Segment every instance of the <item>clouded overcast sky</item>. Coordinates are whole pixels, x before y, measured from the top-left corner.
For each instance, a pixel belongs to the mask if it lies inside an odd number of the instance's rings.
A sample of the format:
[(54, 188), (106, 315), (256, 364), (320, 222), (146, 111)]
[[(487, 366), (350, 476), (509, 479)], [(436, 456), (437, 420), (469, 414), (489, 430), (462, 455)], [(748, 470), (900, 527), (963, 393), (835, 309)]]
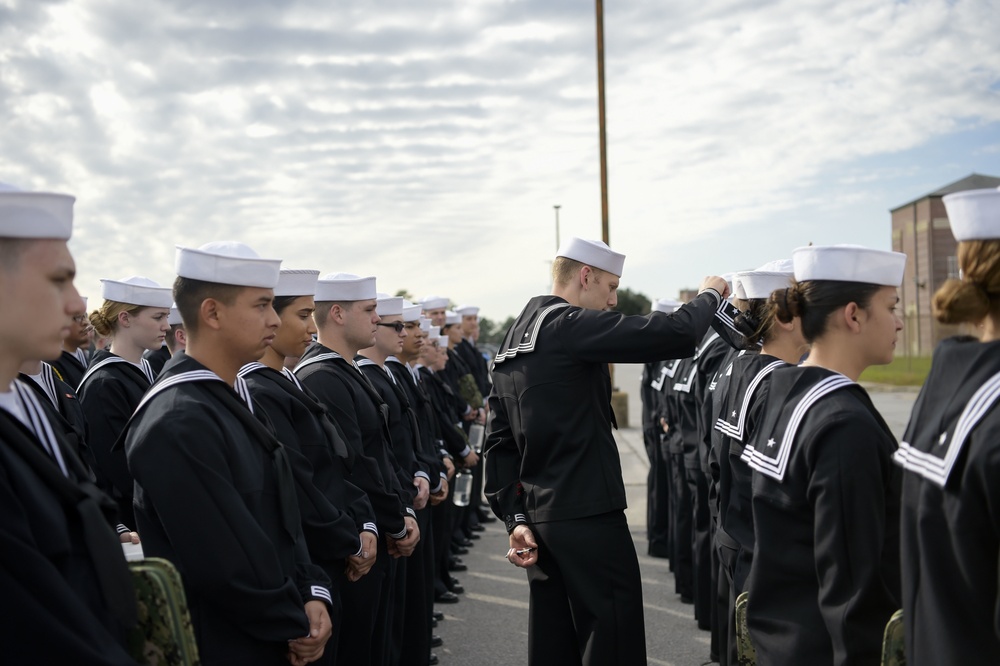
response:
[[(547, 270), (555, 248), (554, 204), (560, 204), (561, 234), (600, 238), (594, 3), (560, 0), (503, 1), (85, 0), (0, 0), (0, 180), (24, 188), (69, 192), (77, 196), (74, 240), (81, 292), (99, 302), (99, 278), (140, 274), (167, 283), (172, 280), (174, 245), (238, 239), (291, 267), (378, 275), (380, 290), (441, 294), (482, 305), (484, 315), (502, 320), (548, 286)], [(809, 242), (890, 246), (888, 210), (974, 172), (1000, 176), (1000, 19), (994, 0), (776, 0), (605, 0), (611, 245), (628, 255), (622, 284), (652, 296), (670, 296), (709, 273), (752, 268)]]

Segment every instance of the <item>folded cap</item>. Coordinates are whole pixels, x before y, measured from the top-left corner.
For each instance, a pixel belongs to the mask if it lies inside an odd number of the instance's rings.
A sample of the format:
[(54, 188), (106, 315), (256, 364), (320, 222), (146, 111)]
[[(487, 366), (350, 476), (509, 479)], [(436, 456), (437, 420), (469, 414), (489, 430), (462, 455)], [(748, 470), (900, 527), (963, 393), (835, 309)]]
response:
[(480, 309), (478, 306), (470, 305), (461, 305), (455, 308), (455, 312), (462, 316), (469, 316), (478, 315)]
[(431, 320), (425, 317), (421, 317), (419, 321), (420, 321), (420, 327), (423, 332), (429, 336), (431, 327)]
[(72, 234), (74, 196), (62, 194), (24, 191), (10, 185), (0, 183), (0, 238), (16, 238), (68, 240)]
[(668, 314), (672, 313), (684, 304), (683, 302), (675, 299), (666, 298), (656, 299), (652, 305), (652, 311), (661, 312)]
[(268, 288), (272, 289), (278, 284), (281, 260), (261, 258), (255, 251), (245, 244), (233, 241), (218, 241), (205, 244), (196, 249), (177, 246), (176, 261), (176, 271), (179, 277), (218, 284), (247, 287)]
[(902, 281), (906, 260), (906, 254), (889, 251), (879, 250), (853, 245), (833, 245), (831, 246), (812, 246), (797, 248), (793, 253), (794, 278), (800, 282), (818, 280), (843, 281), (898, 287)]
[(462, 319), (462, 315), (461, 315), (454, 311), (446, 311), (445, 316), (445, 325), (456, 325), (461, 324)]
[(450, 341), (447, 336), (440, 336), (437, 338), (438, 342), (438, 346), (443, 349), (447, 349), (449, 345)]
[(394, 297), (384, 293), (378, 293), (376, 299), (376, 312), (380, 317), (402, 315), (403, 313), (403, 303), (404, 299), (400, 297)]
[(987, 240), (1000, 238), (1000, 188), (996, 189), (987, 189), (971, 190), (953, 193), (943, 197), (952, 231), (956, 241)]
[(770, 262), (755, 270), (737, 273), (734, 277), (734, 282), (738, 281), (744, 295), (739, 297), (745, 299), (767, 299), (773, 291), (790, 287), (794, 273), (792, 260), (779, 260)]
[(437, 296), (429, 296), (420, 300), (420, 304), (422, 305), (424, 311), (446, 308), (449, 306), (449, 300), (447, 297)]
[(613, 251), (602, 241), (587, 240), (576, 237), (572, 237), (563, 243), (557, 252), (556, 256), (571, 259), (592, 267), (600, 269), (621, 277), (623, 270), (625, 255)]
[(402, 307), (402, 317), (404, 322), (419, 322), (421, 318), (422, 308), (419, 304), (414, 304), (404, 299)]
[(427, 329), (428, 337), (432, 339), (436, 338), (440, 336), (440, 327), (432, 325)]
[(105, 300), (137, 306), (163, 308), (170, 308), (173, 304), (172, 291), (171, 287), (163, 287), (154, 281), (140, 276), (132, 276), (120, 280), (102, 279), (102, 296)]
[(280, 269), (278, 284), (274, 289), (275, 297), (284, 296), (314, 296), (319, 275), (319, 270), (297, 269)]
[(172, 326), (179, 325), (183, 325), (183, 322), (178, 308), (177, 308), (175, 303), (173, 303), (170, 308), (170, 312), (168, 316), (168, 324)]
[(361, 277), (357, 275), (348, 273), (330, 273), (319, 279), (316, 290), (315, 300), (319, 302), (341, 301), (348, 302), (377, 299), (376, 277)]

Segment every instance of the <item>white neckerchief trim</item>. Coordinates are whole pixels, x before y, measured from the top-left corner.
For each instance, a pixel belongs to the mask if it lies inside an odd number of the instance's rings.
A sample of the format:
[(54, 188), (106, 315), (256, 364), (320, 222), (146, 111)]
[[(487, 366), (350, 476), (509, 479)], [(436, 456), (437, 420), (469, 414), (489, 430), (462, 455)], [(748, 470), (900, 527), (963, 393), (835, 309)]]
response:
[[(741, 456), (742, 460), (755, 470), (782, 482), (785, 473), (797, 430), (810, 408), (827, 395), (841, 388), (856, 384), (852, 380), (840, 374), (835, 374), (818, 382), (808, 390), (795, 407), (779, 445), (777, 455), (773, 456), (756, 450), (752, 444), (746, 446)], [(760, 439), (758, 431), (756, 440)]]
[(55, 382), (55, 375), (53, 369), (49, 364), (42, 361), (40, 373), (33, 375), (26, 375), (32, 380), (41, 387), (52, 404), (58, 409), (59, 405), (58, 398), (58, 393)]
[(692, 359), (696, 361), (706, 352), (708, 348), (714, 341), (720, 337), (719, 333), (713, 330), (709, 337), (701, 346), (696, 352)]
[(524, 339), (515, 347), (509, 348), (503, 353), (498, 353), (493, 364), (498, 364), (515, 357), (519, 354), (529, 353), (534, 351), (537, 341), (537, 337), (546, 317), (551, 313), (557, 310), (569, 307), (570, 303), (556, 303), (544, 309), (538, 316), (531, 330), (524, 334)]
[(785, 365), (784, 361), (777, 360), (761, 369), (748, 385), (737, 418), (737, 423), (734, 425), (728, 422), (723, 416), (716, 421), (715, 429), (736, 440), (742, 442), (745, 429), (746, 416), (753, 396), (756, 390), (766, 377), (776, 369)]
[(697, 363), (692, 363), (690, 371), (685, 381), (679, 381), (674, 384), (673, 390), (685, 393), (690, 393), (696, 376), (698, 367)]
[(57, 439), (53, 430), (48, 416), (38, 399), (33, 389), (23, 385), (22, 380), (15, 380), (12, 387), (17, 397), (20, 408), (26, 420), (22, 420), (49, 455), (54, 459), (64, 475), (70, 476)]
[(81, 363), (81, 365), (86, 368), (87, 366), (88, 360), (86, 352), (82, 348), (77, 348), (74, 352), (70, 353)]
[(943, 443), (947, 443), (947, 450), (943, 458), (930, 453), (920, 451), (907, 442), (901, 442), (899, 449), (894, 453), (894, 461), (905, 469), (916, 473), (942, 487), (947, 483), (956, 461), (969, 436), (978, 424), (1000, 398), (1000, 372), (990, 378), (974, 393), (958, 418), (950, 441), (946, 438)]
[(673, 378), (682, 359), (675, 359), (662, 366), (660, 376), (650, 382), (650, 386), (657, 391), (661, 391), (666, 379)]
[[(155, 384), (144, 396), (134, 411), (133, 416), (137, 413), (153, 398), (169, 388), (185, 383), (201, 381), (217, 381), (227, 384), (224, 380), (214, 372), (207, 370), (193, 370), (168, 377)], [(252, 414), (253, 408), (249, 390), (244, 379), (238, 376), (234, 388), (247, 405)]]
[(155, 380), (155, 376), (150, 365), (146, 359), (142, 359), (140, 364), (135, 364), (117, 355), (111, 355), (89, 368), (84, 375), (76, 390), (78, 394), (82, 392), (84, 385), (97, 370), (114, 363), (126, 363), (139, 369), (151, 385)]

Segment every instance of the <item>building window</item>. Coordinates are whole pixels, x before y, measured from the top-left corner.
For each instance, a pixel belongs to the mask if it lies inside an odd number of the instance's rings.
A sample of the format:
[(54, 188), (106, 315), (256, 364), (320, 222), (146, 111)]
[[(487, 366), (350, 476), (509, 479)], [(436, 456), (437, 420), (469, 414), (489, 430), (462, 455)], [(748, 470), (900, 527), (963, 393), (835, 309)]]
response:
[(961, 274), (960, 269), (958, 263), (957, 256), (947, 256), (948, 279), (961, 279)]

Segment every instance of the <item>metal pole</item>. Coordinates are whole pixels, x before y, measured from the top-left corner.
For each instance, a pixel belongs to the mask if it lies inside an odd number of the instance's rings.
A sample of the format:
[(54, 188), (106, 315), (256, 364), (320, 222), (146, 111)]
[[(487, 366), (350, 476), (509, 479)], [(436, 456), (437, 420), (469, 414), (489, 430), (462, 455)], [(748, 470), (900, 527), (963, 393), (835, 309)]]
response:
[(604, 60), (603, 0), (596, 0), (597, 52), (598, 82), (599, 124), (601, 195), (602, 211), (602, 240), (609, 245), (609, 222), (607, 176), (606, 122), (605, 109)]
[(561, 246), (560, 239), (559, 211), (562, 205), (554, 205), (555, 215), (556, 241), (556, 251), (558, 252)]

